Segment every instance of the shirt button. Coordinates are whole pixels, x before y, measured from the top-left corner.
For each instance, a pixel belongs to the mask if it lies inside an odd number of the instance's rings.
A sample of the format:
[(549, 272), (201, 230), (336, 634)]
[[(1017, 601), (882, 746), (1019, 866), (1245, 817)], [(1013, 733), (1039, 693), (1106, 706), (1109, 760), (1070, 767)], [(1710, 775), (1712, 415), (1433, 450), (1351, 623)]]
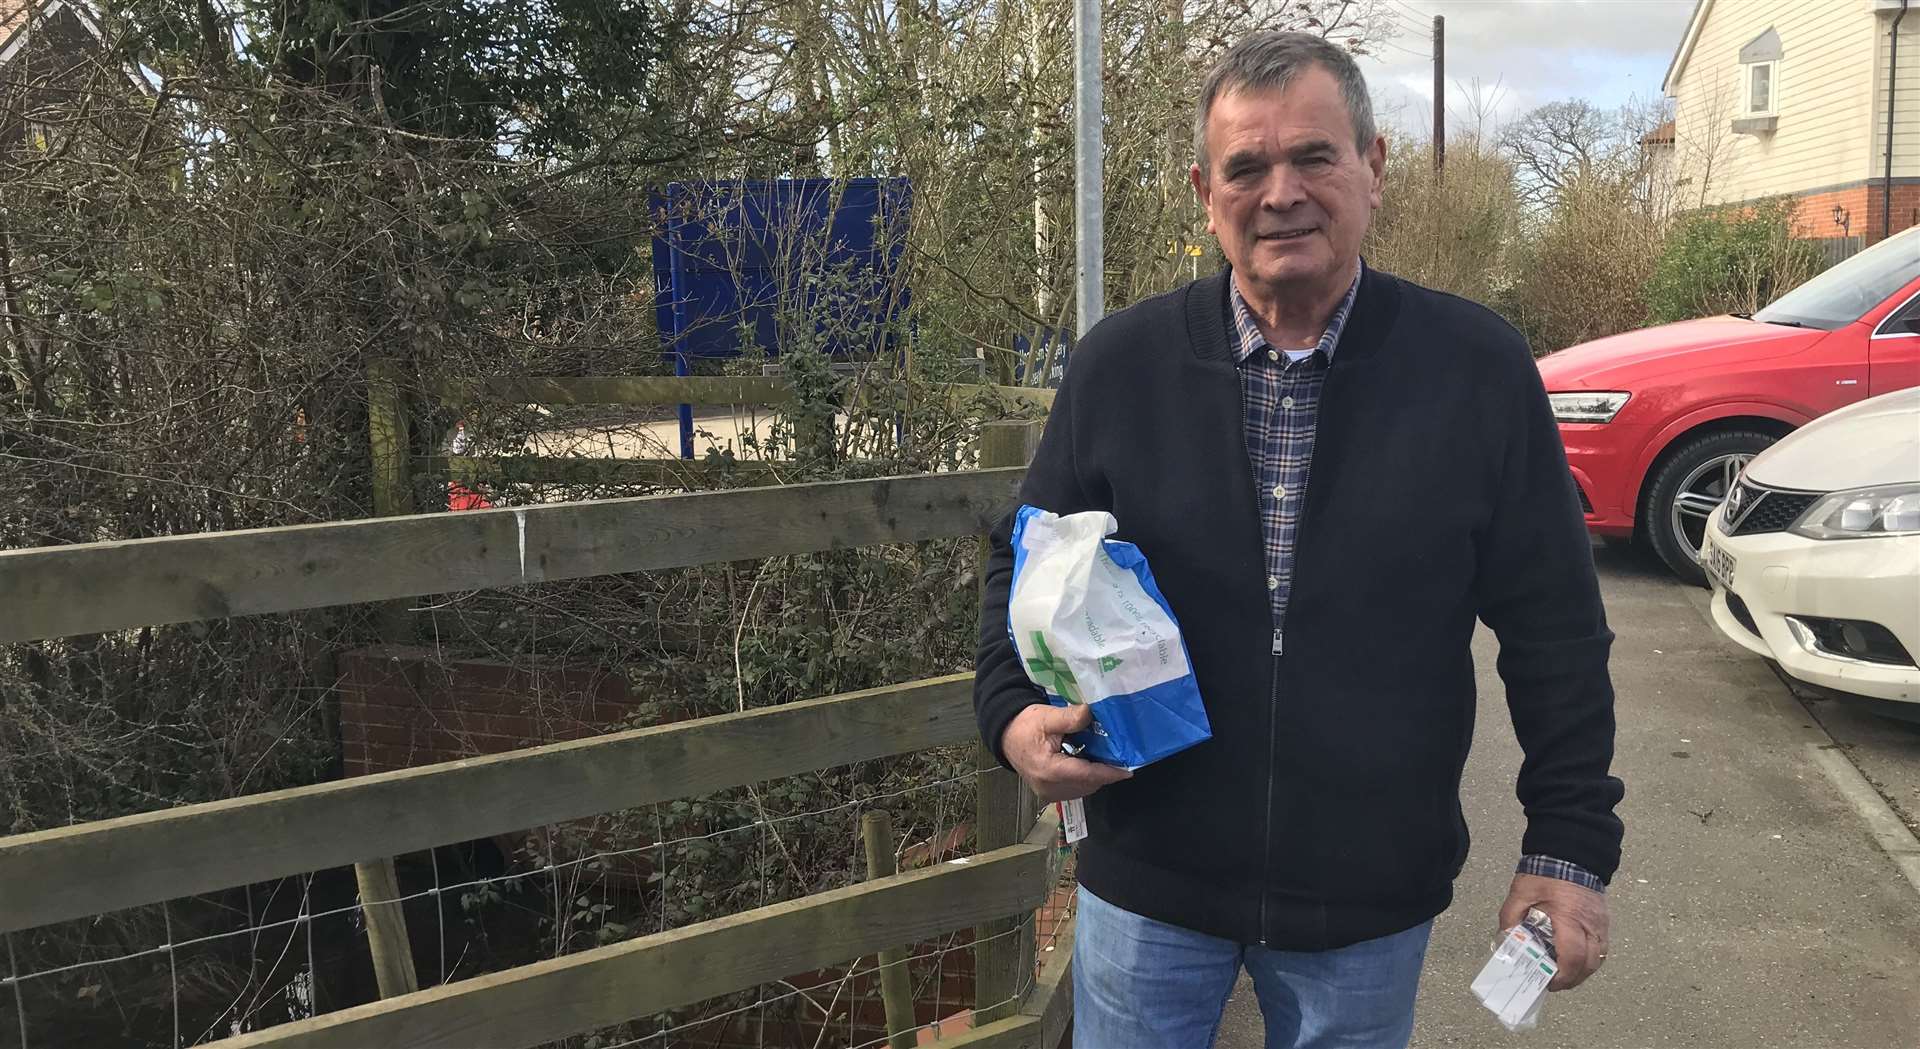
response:
[(1270, 591), (1277, 591), (1280, 582), (1277, 576), (1269, 576), (1267, 580), (1267, 586)]
[(1273, 490), (1273, 494), (1276, 499), (1283, 499), (1287, 496), (1288, 492), (1284, 485), (1276, 485)]
[(1267, 355), (1270, 361), (1278, 361), (1280, 356), (1279, 352), (1273, 349), (1269, 349)]
[(1287, 396), (1282, 399), (1281, 404), (1283, 408), (1290, 408), (1294, 406), (1294, 398)]

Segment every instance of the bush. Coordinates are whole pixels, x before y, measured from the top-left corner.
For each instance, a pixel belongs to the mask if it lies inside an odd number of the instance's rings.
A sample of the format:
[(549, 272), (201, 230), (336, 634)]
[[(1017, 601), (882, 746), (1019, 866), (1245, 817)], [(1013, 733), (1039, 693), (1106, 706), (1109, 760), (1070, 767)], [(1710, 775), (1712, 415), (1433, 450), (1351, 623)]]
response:
[(1596, 177), (1575, 182), (1565, 189), (1556, 207), (1528, 224), (1528, 235), (1518, 250), (1512, 288), (1495, 305), (1526, 335), (1537, 355), (1642, 326), (1648, 314), (1644, 288), (1661, 249), (1661, 225), (1635, 196), (1632, 181), (1623, 177)]
[(1701, 213), (1683, 219), (1666, 242), (1645, 288), (1651, 321), (1661, 323), (1726, 313), (1750, 313), (1818, 272), (1825, 265), (1818, 250), (1791, 235), (1796, 202), (1790, 198), (1779, 198), (1756, 204)]
[(1504, 281), (1520, 215), (1510, 162), (1470, 137), (1463, 136), (1449, 145), (1445, 178), (1436, 180), (1429, 144), (1396, 142), (1388, 155), (1385, 200), (1376, 215), (1365, 246), (1367, 262), (1411, 281), (1481, 302), (1494, 302)]

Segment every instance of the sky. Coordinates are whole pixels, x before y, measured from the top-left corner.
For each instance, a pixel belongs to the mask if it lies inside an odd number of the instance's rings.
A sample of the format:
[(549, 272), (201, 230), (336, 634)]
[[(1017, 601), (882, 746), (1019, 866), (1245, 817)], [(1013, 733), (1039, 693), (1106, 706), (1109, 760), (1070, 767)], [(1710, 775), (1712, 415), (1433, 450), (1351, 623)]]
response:
[(1661, 81), (1685, 31), (1695, 0), (1374, 0), (1381, 14), (1391, 17), (1398, 34), (1360, 62), (1372, 90), (1381, 125), (1426, 133), (1431, 129), (1432, 69), (1431, 25), (1434, 14), (1445, 17), (1445, 65), (1449, 130), (1471, 119), (1476, 80), (1480, 97), (1501, 122), (1547, 102), (1579, 96), (1604, 109), (1661, 98)]

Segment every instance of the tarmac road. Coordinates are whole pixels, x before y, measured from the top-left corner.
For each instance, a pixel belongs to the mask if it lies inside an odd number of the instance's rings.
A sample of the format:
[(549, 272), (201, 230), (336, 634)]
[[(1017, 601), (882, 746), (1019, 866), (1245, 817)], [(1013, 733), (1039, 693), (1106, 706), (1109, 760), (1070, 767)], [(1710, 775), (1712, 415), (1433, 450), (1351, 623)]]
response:
[[(1612, 661), (1620, 714), (1616, 771), (1627, 783), (1625, 860), (1610, 890), (1614, 939), (1607, 967), (1584, 988), (1550, 997), (1540, 1028), (1518, 1036), (1506, 1033), (1468, 992), (1468, 983), (1487, 957), (1523, 828), (1512, 785), (1521, 757), (1507, 717), (1490, 635), (1475, 639), (1482, 709), (1463, 791), (1475, 845), (1451, 911), (1439, 918), (1428, 957), (1413, 1044), (1417, 1047), (1488, 1046), (1583, 1049), (1666, 1046), (1885, 1049), (1920, 1046), (1920, 894), (1869, 832), (1869, 824), (1818, 764), (1820, 747), (1841, 749), (1909, 819), (1920, 811), (1920, 733), (1831, 704), (1804, 707), (1762, 662), (1720, 636), (1703, 614), (1704, 593), (1674, 582), (1635, 556), (1596, 548), (1611, 624), (1619, 636)], [(1218, 1042), (1223, 1049), (1257, 1049), (1263, 1041), (1252, 985), (1243, 979), (1229, 1004)]]

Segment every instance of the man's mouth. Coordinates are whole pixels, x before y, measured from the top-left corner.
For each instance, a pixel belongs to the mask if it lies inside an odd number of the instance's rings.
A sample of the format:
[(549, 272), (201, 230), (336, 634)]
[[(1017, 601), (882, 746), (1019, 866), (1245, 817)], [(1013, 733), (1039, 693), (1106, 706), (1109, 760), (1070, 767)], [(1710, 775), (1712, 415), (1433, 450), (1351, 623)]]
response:
[(1316, 228), (1310, 227), (1302, 229), (1271, 232), (1259, 234), (1258, 239), (1276, 241), (1287, 241), (1300, 239), (1316, 232)]

